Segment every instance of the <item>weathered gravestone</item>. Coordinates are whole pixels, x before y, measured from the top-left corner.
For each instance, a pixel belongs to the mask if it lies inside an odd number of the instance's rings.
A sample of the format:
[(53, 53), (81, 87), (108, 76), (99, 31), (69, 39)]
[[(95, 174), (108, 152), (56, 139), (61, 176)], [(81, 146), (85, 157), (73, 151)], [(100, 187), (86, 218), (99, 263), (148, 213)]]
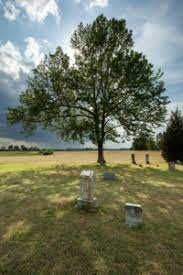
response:
[(130, 227), (134, 226), (138, 226), (142, 225), (143, 221), (142, 209), (141, 205), (137, 204), (127, 203), (125, 205), (125, 224), (126, 224)]
[(145, 162), (146, 164), (150, 164), (149, 154), (146, 154), (145, 157)]
[(132, 155), (131, 153), (131, 158), (132, 164), (137, 164), (136, 161), (134, 152)]
[(105, 172), (104, 172), (103, 176), (104, 180), (116, 180), (116, 178), (117, 178), (115, 173), (107, 171)]
[(95, 179), (94, 172), (91, 170), (83, 170), (80, 175), (80, 196), (77, 201), (77, 206), (81, 207), (82, 208), (92, 209), (97, 207), (97, 201), (95, 196), (94, 195), (95, 183)]
[(170, 172), (174, 172), (176, 170), (175, 166), (175, 162), (169, 162), (168, 164), (169, 170)]

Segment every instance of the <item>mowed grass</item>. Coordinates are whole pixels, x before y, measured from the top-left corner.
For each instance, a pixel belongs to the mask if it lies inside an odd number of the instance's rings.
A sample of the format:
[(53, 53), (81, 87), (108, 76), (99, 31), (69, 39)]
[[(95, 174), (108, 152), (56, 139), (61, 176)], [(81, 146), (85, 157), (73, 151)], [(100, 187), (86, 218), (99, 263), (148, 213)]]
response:
[[(84, 165), (80, 164), (51, 166), (47, 163), (34, 163), (19, 164), (15, 163), (9, 165), (9, 171), (6, 163), (1, 170), (0, 180), (0, 274), (125, 274), (159, 274), (176, 275), (183, 274), (183, 195), (183, 169), (180, 165), (175, 173), (168, 173), (166, 164), (139, 167), (128, 164), (108, 164), (108, 167), (103, 167), (93, 164)], [(96, 196), (99, 202), (98, 212), (93, 213), (82, 211), (75, 207), (79, 191), (79, 175), (82, 169), (91, 169), (95, 171), (96, 177)], [(139, 203), (143, 206), (145, 223), (142, 228), (136, 229), (128, 228), (124, 223), (124, 206), (126, 202)], [(118, 174), (118, 180), (113, 182), (104, 182), (102, 174), (107, 169)]]

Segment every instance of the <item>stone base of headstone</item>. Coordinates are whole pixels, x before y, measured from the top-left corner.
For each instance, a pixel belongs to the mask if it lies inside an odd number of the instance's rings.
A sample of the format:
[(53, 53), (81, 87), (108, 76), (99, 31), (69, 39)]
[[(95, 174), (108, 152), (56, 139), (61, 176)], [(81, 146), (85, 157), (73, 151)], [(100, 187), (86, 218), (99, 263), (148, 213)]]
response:
[(141, 205), (137, 204), (127, 203), (125, 205), (125, 224), (129, 226), (130, 227), (136, 226), (134, 227), (142, 226), (143, 222), (142, 208)]
[(116, 174), (112, 172), (107, 172), (109, 171), (105, 172), (104, 172), (103, 176), (104, 180), (109, 180), (113, 181), (117, 179)]
[(169, 162), (168, 164), (168, 168), (170, 172), (174, 172), (176, 170), (175, 166), (175, 162)]
[(83, 200), (80, 198), (77, 199), (77, 206), (79, 209), (90, 210), (88, 211), (96, 210), (98, 206), (97, 199), (94, 197), (92, 201), (89, 201)]

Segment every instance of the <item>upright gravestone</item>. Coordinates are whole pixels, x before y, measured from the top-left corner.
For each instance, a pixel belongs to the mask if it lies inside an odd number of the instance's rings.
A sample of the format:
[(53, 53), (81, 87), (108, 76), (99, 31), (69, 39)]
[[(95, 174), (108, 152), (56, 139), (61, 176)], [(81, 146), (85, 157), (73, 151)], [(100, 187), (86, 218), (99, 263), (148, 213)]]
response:
[(97, 204), (96, 197), (94, 196), (95, 182), (94, 172), (91, 170), (83, 170), (80, 175), (80, 196), (77, 201), (77, 205), (80, 207), (85, 208), (96, 208)]
[(131, 153), (131, 158), (132, 164), (137, 164), (136, 161), (134, 152), (132, 155)]
[(137, 204), (127, 203), (125, 205), (125, 224), (129, 225), (129, 227), (142, 225), (143, 221), (142, 209), (141, 205)]
[(145, 157), (145, 162), (146, 164), (150, 164), (149, 154), (146, 154)]
[(169, 170), (170, 172), (174, 172), (176, 170), (175, 166), (175, 162), (172, 161), (168, 163)]

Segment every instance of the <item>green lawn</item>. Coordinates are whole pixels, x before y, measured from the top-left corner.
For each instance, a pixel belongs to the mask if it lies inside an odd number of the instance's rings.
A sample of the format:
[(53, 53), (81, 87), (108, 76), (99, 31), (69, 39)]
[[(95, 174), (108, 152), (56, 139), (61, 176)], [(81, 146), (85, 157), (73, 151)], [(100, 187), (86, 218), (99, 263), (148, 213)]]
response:
[(36, 151), (0, 151), (0, 157), (15, 156), (30, 156), (39, 155), (40, 153)]
[[(108, 274), (145, 274), (182, 275), (183, 269), (183, 170), (172, 173), (167, 172), (165, 166), (155, 167), (142, 167), (126, 165), (111, 165), (107, 167), (118, 174), (118, 180), (114, 182), (104, 182), (101, 175), (105, 169), (95, 165), (81, 165), (49, 167), (48, 165), (43, 167), (38, 164), (33, 166), (16, 164), (7, 166), (2, 164), (0, 176), (0, 274)], [(75, 204), (79, 191), (79, 175), (81, 170), (86, 168), (95, 170), (96, 176), (96, 193), (100, 206), (95, 214), (76, 209)], [(140, 229), (131, 229), (124, 225), (124, 204), (127, 202), (139, 203), (143, 205), (145, 225)]]

